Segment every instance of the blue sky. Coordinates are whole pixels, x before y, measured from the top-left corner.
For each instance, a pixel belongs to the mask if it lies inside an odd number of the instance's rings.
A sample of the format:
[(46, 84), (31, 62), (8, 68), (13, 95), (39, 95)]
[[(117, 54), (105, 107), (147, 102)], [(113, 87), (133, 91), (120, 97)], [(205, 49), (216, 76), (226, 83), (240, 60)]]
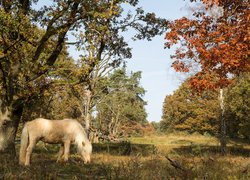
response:
[[(138, 42), (129, 41), (129, 43), (133, 49), (133, 58), (128, 61), (128, 71), (142, 71), (142, 75), (141, 84), (145, 89), (147, 91), (144, 98), (148, 103), (146, 110), (148, 114), (148, 121), (160, 121), (162, 114), (162, 108), (164, 99), (166, 95), (171, 94), (175, 90), (176, 90), (182, 81), (183, 76), (176, 73), (171, 67), (171, 62), (170, 55), (173, 54), (173, 49), (164, 49), (164, 36), (154, 38), (152, 41), (136, 41)], [(182, 0), (141, 0), (140, 5), (148, 12), (155, 12), (157, 16), (169, 19), (176, 19), (188, 14), (186, 9), (186, 2)]]

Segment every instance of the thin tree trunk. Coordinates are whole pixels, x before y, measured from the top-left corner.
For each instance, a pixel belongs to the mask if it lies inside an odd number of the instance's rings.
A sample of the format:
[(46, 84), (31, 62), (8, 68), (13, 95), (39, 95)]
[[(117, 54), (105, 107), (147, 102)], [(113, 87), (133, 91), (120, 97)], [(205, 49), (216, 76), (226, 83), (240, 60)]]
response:
[(85, 118), (85, 128), (87, 135), (88, 139), (89, 137), (89, 133), (90, 129), (89, 131), (90, 127), (91, 115), (90, 110), (91, 112), (91, 104), (92, 94), (90, 90), (86, 90), (85, 94), (86, 96), (85, 111), (84, 120)]
[(87, 113), (86, 117), (85, 118), (85, 127), (88, 139), (89, 137), (90, 131), (89, 133), (90, 129), (90, 120), (91, 118), (90, 113)]
[(227, 145), (226, 138), (226, 123), (224, 115), (225, 110), (224, 107), (224, 90), (222, 89), (220, 89), (220, 94), (219, 98), (221, 111), (220, 118), (221, 124), (220, 141), (221, 149), (221, 153), (224, 154), (226, 153), (226, 143)]

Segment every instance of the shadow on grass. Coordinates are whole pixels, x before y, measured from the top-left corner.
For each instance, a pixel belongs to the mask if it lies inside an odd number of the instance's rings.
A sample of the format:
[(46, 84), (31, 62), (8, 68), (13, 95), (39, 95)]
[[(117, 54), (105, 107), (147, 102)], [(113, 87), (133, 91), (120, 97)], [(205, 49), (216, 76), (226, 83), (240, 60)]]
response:
[[(177, 154), (186, 155), (191, 155), (189, 154), (196, 155), (202, 155), (207, 153), (210, 154), (221, 154), (220, 146), (202, 145), (197, 144), (193, 144), (189, 146), (182, 146), (175, 148), (172, 149), (172, 151), (179, 153)], [(229, 146), (227, 147), (227, 151), (225, 155), (229, 155), (246, 157), (250, 157), (250, 149), (247, 149), (242, 146), (234, 145), (233, 146)]]
[(97, 153), (106, 153), (114, 155), (127, 155), (125, 156), (134, 155), (149, 156), (157, 153), (157, 149), (154, 145), (150, 144), (133, 144), (129, 142), (112, 143), (110, 142), (108, 143), (99, 143), (93, 144), (93, 151)]

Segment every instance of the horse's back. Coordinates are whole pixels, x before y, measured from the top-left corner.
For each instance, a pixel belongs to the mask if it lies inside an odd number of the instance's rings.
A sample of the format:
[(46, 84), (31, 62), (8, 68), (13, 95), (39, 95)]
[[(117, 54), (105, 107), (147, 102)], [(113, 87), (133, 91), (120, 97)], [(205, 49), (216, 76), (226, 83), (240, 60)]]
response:
[(27, 125), (41, 123), (45, 123), (49, 121), (50, 121), (50, 120), (43, 118), (36, 118), (36, 119), (29, 121), (26, 123)]
[(43, 118), (39, 118), (35, 119), (26, 123), (26, 127), (27, 125), (29, 129), (35, 129), (39, 131), (54, 131), (57, 129), (63, 131), (73, 132), (76, 131), (80, 130), (84, 130), (84, 129), (80, 123), (77, 120), (73, 119), (54, 120), (51, 120)]
[(53, 120), (42, 118), (37, 118), (33, 120), (26, 123), (27, 124), (39, 124), (45, 126), (49, 126), (51, 124), (80, 124), (77, 120), (73, 119), (70, 119), (66, 118), (68, 119), (57, 120)]
[(25, 126), (27, 126), (29, 128), (36, 128), (34, 127), (43, 128), (48, 128), (52, 125), (50, 125), (50, 120), (42, 118), (37, 118), (33, 120), (26, 123)]

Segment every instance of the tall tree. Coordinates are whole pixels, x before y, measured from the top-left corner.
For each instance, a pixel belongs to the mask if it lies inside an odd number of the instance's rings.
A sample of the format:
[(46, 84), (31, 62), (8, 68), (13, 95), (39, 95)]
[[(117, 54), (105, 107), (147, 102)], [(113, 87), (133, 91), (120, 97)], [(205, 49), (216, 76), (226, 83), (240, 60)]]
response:
[[(170, 47), (178, 43), (182, 46), (176, 50), (175, 55), (173, 55), (174, 61), (172, 65), (176, 71), (184, 72), (188, 72), (195, 67), (199, 70), (190, 80), (191, 85), (198, 91), (200, 92), (206, 89), (214, 89), (221, 88), (220, 94), (221, 108), (221, 148), (222, 152), (225, 152), (226, 142), (225, 140), (226, 132), (224, 113), (223, 88), (229, 85), (231, 81), (229, 77), (232, 75), (238, 76), (242, 72), (249, 72), (250, 68), (249, 53), (250, 55), (249, 41), (250, 37), (249, 32), (249, 2), (245, 0), (230, 0), (226, 1), (222, 0), (201, 0), (204, 8), (194, 11), (191, 20), (185, 17), (170, 23), (170, 30), (166, 35), (166, 47)], [(196, 0), (191, 0), (191, 2), (196, 2)]]
[(146, 118), (147, 116), (145, 109), (146, 102), (142, 98), (145, 92), (145, 91), (140, 85), (141, 72), (132, 73), (129, 75), (126, 74), (126, 70), (124, 69), (119, 69), (115, 71), (109, 76), (107, 84), (107, 90), (106, 95), (98, 105), (97, 104), (96, 111), (97, 111), (96, 124), (97, 128), (109, 135), (113, 136), (117, 136), (121, 131), (122, 126), (128, 126), (132, 122), (136, 122), (142, 124), (147, 122)]
[[(16, 132), (23, 109), (24, 104), (33, 99), (51, 84), (53, 79), (45, 78), (52, 69), (62, 50), (69, 31), (78, 28), (82, 21), (86, 20), (93, 11), (101, 13), (106, 11), (97, 5), (96, 1), (82, 1), (78, 0), (72, 1), (52, 1), (50, 6), (44, 6), (38, 10), (32, 9), (32, 3), (38, 0), (30, 1), (26, 1), (16, 0), (12, 1), (6, 0), (1, 0), (0, 3), (0, 64), (1, 92), (0, 96), (1, 104), (1, 115), (0, 119), (1, 123), (0, 133), (1, 135), (0, 148), (1, 152), (9, 149), (15, 154), (14, 141)], [(38, 27), (43, 27), (43, 30), (39, 30)]]
[[(127, 60), (132, 57), (131, 48), (126, 40), (123, 36), (128, 31), (134, 30), (135, 34), (131, 37), (134, 40), (141, 40), (145, 39), (150, 40), (155, 36), (164, 33), (166, 29), (167, 23), (165, 19), (157, 18), (154, 13), (145, 13), (143, 9), (138, 7), (138, 1), (128, 1), (124, 0), (120, 1), (111, 0), (109, 1), (103, 1), (99, 2), (99, 6), (106, 10), (106, 14), (101, 14), (96, 12), (89, 16), (88, 20), (84, 21), (84, 31), (77, 35), (78, 42), (77, 43), (78, 47), (82, 53), (79, 62), (79, 64), (82, 69), (82, 76), (79, 78), (83, 80), (81, 84), (76, 86), (72, 86), (72, 90), (76, 96), (82, 103), (83, 107), (81, 109), (83, 118), (85, 122), (87, 132), (90, 126), (91, 113), (97, 102), (96, 99), (102, 91), (97, 91), (97, 87), (100, 80), (107, 75), (107, 73), (117, 68)], [(124, 5), (133, 9), (134, 11), (124, 12)], [(81, 89), (84, 89), (85, 93), (81, 93)]]

